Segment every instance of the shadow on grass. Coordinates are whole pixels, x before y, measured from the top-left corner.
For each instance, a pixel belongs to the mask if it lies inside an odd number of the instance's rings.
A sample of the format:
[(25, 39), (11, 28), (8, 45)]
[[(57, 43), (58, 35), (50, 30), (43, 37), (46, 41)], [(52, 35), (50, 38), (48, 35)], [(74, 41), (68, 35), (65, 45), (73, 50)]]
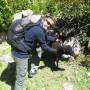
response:
[(11, 86), (11, 90), (13, 90), (15, 79), (16, 72), (14, 71), (16, 71), (15, 68), (16, 66), (14, 62), (13, 63), (9, 63), (7, 67), (2, 73), (0, 79), (2, 81), (7, 82), (5, 83)]

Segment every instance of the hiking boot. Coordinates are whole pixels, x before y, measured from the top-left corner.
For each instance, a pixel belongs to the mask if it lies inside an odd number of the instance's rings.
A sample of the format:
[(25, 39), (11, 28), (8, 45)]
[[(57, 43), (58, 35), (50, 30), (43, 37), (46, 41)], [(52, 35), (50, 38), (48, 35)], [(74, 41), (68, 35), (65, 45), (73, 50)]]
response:
[(29, 75), (27, 76), (32, 77), (38, 73), (38, 66), (36, 66), (33, 64), (31, 64), (31, 68), (29, 72)]

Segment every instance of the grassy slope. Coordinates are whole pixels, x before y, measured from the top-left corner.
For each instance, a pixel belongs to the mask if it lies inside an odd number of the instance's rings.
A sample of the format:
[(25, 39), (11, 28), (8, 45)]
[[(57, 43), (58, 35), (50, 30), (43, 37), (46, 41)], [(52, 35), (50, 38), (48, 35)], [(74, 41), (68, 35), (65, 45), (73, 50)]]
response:
[[(62, 68), (66, 69), (63, 72), (62, 70), (54, 71), (53, 72), (49, 69), (51, 68), (45, 67), (41, 69), (40, 69), (38, 74), (32, 78), (30, 78), (26, 77), (26, 86), (27, 90), (63, 90), (63, 87), (64, 83), (68, 82), (73, 84), (74, 85), (74, 89), (77, 90), (90, 90), (90, 77), (88, 76), (87, 76), (86, 72), (87, 74), (87, 69), (84, 67), (77, 65), (77, 64), (65, 61), (60, 61), (59, 63), (59, 67)], [(5, 73), (5, 77), (4, 77), (5, 79), (4, 80), (0, 80), (0, 90), (10, 90), (10, 85), (12, 84), (8, 83), (7, 82), (7, 81), (12, 82), (13, 78), (12, 76), (14, 75), (12, 74), (11, 70), (7, 69), (8, 71), (9, 72)], [(0, 45), (1, 50), (0, 51), (0, 56), (4, 55), (5, 54), (6, 54), (10, 55), (10, 45), (9, 47), (7, 43), (4, 43)], [(0, 62), (0, 73), (1, 77), (3, 76), (3, 72), (5, 72), (5, 70), (7, 67), (7, 65), (3, 63)], [(40, 66), (44, 66), (43, 62), (40, 62)], [(11, 76), (10, 75), (8, 79), (8, 77), (9, 73)], [(90, 58), (87, 59), (90, 60)]]

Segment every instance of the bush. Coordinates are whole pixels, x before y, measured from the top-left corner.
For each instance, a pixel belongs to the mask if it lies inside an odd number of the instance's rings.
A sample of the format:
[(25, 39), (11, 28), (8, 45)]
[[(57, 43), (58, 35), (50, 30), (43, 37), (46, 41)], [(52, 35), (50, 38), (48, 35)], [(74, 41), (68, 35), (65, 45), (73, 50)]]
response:
[[(40, 13), (38, 14), (42, 13), (45, 14), (43, 13), (48, 13), (54, 17), (55, 19), (59, 18), (57, 17), (67, 19), (71, 20), (76, 17), (80, 17), (84, 15), (86, 13), (90, 13), (90, 0), (72, 0), (74, 1), (70, 0), (21, 0), (23, 1), (19, 0), (0, 0), (0, 25), (1, 31), (7, 31), (10, 24), (13, 18), (12, 15), (13, 17), (13, 13), (14, 14), (21, 11), (22, 10), (28, 9), (32, 9), (35, 13)], [(90, 25), (90, 21), (89, 23), (86, 24)]]
[(12, 12), (7, 3), (6, 0), (0, 0), (0, 30), (3, 31), (7, 31), (8, 27), (8, 26), (10, 23), (11, 22), (11, 18)]

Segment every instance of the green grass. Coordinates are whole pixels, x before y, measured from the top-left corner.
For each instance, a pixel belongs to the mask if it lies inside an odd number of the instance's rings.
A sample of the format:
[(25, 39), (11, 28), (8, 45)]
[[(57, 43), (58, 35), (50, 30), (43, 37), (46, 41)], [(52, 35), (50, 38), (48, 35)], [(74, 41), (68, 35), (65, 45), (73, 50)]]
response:
[(75, 90), (90, 90), (90, 76), (89, 78), (86, 72), (86, 69), (84, 68), (80, 68), (75, 78)]
[(0, 90), (11, 90), (11, 87), (4, 82), (1, 82), (0, 80)]
[[(74, 90), (90, 90), (90, 76), (87, 75), (87, 72), (90, 72), (90, 70), (89, 69), (87, 71), (87, 68), (80, 65), (77, 65), (77, 64), (66, 61), (60, 61), (59, 63), (59, 67), (62, 68), (66, 69), (63, 72), (62, 70), (54, 71), (52, 72), (50, 68), (46, 67), (44, 67), (41, 69), (39, 69), (39, 71), (37, 75), (32, 78), (30, 78), (26, 77), (26, 83), (25, 81), (26, 90), (63, 90), (63, 84), (67, 82), (69, 82), (73, 84), (74, 86)], [(5, 64), (1, 62), (0, 63), (0, 76), (5, 78), (3, 79), (5, 80), (1, 80), (0, 78), (0, 90), (10, 90), (12, 84), (12, 80), (14, 80), (14, 78), (15, 74), (13, 72), (15, 67), (13, 65), (12, 69), (9, 68), (8, 70), (8, 66)], [(9, 54), (11, 54), (10, 51), (11, 50), (9, 45), (8, 44), (4, 42), (4, 43), (0, 45), (1, 48), (2, 46), (2, 50), (0, 52), (0, 56), (4, 55), (5, 54), (11, 55)], [(40, 65), (40, 66), (44, 66), (43, 62), (41, 60)], [(89, 55), (87, 58), (89, 59), (86, 61), (89, 61), (90, 59)], [(7, 46), (8, 46), (5, 50), (3, 47)], [(90, 68), (89, 66), (88, 69), (89, 67)]]
[(11, 85), (10, 87), (7, 83), (6, 85), (6, 82), (1, 80), (1, 76), (3, 72), (7, 67), (7, 65), (1, 62), (0, 63), (0, 90), (11, 90)]
[(4, 43), (0, 44), (0, 57), (2, 55), (9, 54), (10, 56), (11, 52), (10, 54), (11, 48), (6, 42), (2, 42)]
[[(34, 77), (30, 79), (27, 79), (26, 84), (27, 90), (61, 90), (62, 86), (61, 88), (61, 80), (60, 76), (58, 72), (57, 73), (55, 72), (51, 72), (49, 68), (45, 68), (39, 72), (38, 75), (37, 75)], [(27, 85), (28, 82), (30, 85)]]

